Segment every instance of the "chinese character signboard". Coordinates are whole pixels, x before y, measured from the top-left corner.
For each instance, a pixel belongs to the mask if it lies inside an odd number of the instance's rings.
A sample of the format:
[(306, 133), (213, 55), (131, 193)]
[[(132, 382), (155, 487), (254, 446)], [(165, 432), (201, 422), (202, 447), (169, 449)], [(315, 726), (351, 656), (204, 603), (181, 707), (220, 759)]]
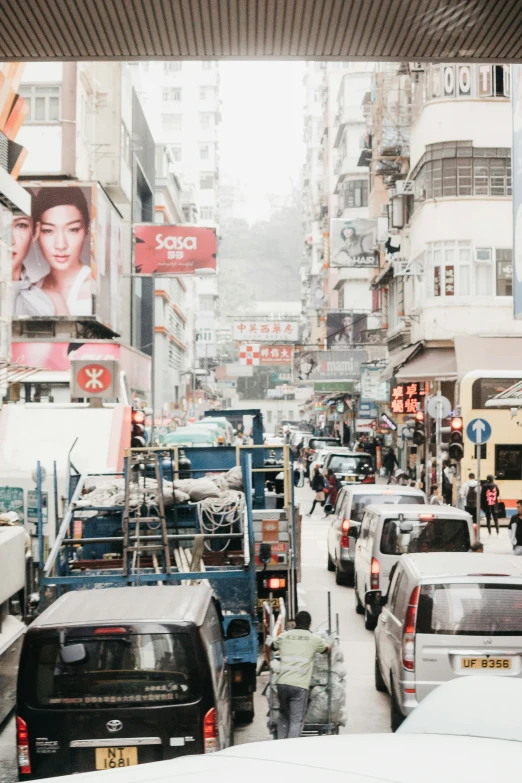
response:
[(260, 363), (260, 345), (255, 345), (244, 344), (240, 346), (239, 361), (240, 365), (253, 366), (258, 366)]
[(196, 226), (185, 226), (154, 224), (135, 224), (133, 228), (134, 234), (134, 264), (136, 273), (142, 275), (194, 275), (200, 270), (216, 271), (217, 259), (217, 238), (215, 228)]
[(291, 364), (293, 360), (293, 346), (281, 345), (270, 345), (261, 347), (260, 352), (260, 364), (262, 365)]
[(93, 397), (104, 398), (116, 398), (119, 394), (119, 365), (117, 361), (107, 360), (96, 362), (81, 360), (71, 360), (72, 378), (71, 398), (89, 398)]
[(398, 384), (392, 388), (391, 393), (390, 410), (395, 414), (413, 414), (423, 408), (423, 400), (426, 395), (426, 390), (427, 384), (424, 382), (413, 382), (405, 384)]
[(274, 342), (274, 340), (296, 342), (298, 338), (298, 322), (289, 320), (277, 320), (271, 321), (263, 319), (262, 320), (242, 319), (244, 320), (235, 320), (232, 327), (234, 340), (239, 340), (243, 342), (248, 339), (265, 342)]

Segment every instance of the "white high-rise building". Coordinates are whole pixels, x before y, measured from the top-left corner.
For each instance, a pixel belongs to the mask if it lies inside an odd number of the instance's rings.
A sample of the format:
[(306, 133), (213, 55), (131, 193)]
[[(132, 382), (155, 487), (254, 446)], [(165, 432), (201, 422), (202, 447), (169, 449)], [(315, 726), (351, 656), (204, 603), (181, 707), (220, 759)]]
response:
[[(201, 225), (218, 227), (219, 219), (219, 124), (220, 120), (219, 67), (216, 61), (205, 60), (199, 61), (141, 62), (133, 67), (136, 89), (144, 106), (156, 143), (162, 145), (168, 150), (171, 172), (175, 172), (182, 184), (184, 198), (185, 222), (195, 222)], [(189, 324), (195, 329), (198, 346), (194, 361), (202, 368), (209, 371), (216, 359), (216, 330), (217, 278), (195, 279), (194, 313), (189, 314)], [(191, 216), (185, 212), (190, 205)], [(185, 195), (190, 192), (190, 199)]]

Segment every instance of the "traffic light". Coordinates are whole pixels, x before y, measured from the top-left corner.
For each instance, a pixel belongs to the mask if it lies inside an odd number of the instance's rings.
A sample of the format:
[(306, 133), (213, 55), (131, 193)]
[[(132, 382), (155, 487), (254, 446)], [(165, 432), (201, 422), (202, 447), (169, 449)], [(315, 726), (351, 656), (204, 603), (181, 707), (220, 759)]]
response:
[(450, 427), (451, 431), (450, 434), (449, 457), (460, 463), (463, 457), (463, 421), (461, 417), (456, 416), (451, 418)]
[(420, 411), (417, 411), (414, 416), (415, 420), (415, 427), (412, 440), (415, 445), (422, 445), (424, 442), (424, 412)]
[(132, 412), (131, 435), (131, 448), (142, 448), (146, 446), (145, 423), (145, 412), (140, 409), (133, 409)]

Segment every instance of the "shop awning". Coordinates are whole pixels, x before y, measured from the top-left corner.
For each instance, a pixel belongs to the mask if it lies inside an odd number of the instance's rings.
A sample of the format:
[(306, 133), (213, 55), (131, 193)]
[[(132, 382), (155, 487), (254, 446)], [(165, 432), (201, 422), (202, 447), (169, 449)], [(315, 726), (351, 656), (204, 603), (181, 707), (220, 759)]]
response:
[(471, 371), (511, 371), (522, 370), (522, 337), (488, 337), (460, 336), (454, 338), (455, 352), (459, 379)]
[(422, 346), (422, 342), (420, 342), (408, 346), (390, 358), (387, 364), (382, 371), (381, 376), (381, 380), (390, 380), (402, 366), (420, 350)]
[(422, 381), (438, 380), (445, 381), (457, 380), (457, 364), (455, 356), (455, 351), (451, 348), (425, 348), (421, 353), (409, 361), (396, 372), (396, 378), (398, 382)]

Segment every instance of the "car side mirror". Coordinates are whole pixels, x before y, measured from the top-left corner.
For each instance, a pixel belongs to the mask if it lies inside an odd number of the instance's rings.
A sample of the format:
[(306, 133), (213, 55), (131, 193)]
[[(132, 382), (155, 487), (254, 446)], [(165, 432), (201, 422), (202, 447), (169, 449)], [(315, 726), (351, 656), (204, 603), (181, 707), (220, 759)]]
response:
[(233, 639), (243, 638), (250, 635), (251, 627), (249, 620), (245, 619), (232, 619), (229, 624), (227, 629), (226, 636), (226, 640)]
[(386, 596), (383, 596), (381, 590), (370, 590), (365, 593), (365, 604), (371, 606), (381, 606), (385, 605), (387, 599)]
[(65, 645), (60, 647), (60, 655), (63, 663), (70, 665), (83, 663), (87, 658), (87, 654), (85, 646), (81, 642), (76, 644)]

